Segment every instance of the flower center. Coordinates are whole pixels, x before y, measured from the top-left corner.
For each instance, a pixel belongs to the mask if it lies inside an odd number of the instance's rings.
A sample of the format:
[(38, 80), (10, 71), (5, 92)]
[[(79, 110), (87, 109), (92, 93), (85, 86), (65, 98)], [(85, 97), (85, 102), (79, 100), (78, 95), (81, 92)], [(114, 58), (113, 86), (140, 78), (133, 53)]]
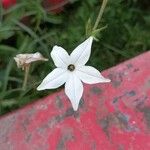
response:
[(67, 69), (72, 72), (73, 71), (75, 70), (75, 66), (72, 64), (70, 64)]

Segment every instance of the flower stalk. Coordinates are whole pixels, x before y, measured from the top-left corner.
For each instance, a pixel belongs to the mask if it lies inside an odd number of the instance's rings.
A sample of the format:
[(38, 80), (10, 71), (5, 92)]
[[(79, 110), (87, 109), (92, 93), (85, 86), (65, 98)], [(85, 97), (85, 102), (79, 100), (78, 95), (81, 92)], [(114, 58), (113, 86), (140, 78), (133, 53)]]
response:
[(28, 80), (30, 67), (30, 64), (26, 66), (25, 69), (24, 82), (23, 80), (22, 90), (24, 91), (26, 88)]
[(96, 41), (98, 41), (98, 38), (97, 37), (100, 32), (106, 28), (107, 28), (107, 25), (104, 26), (100, 28), (98, 26), (101, 20), (105, 9), (107, 4), (108, 0), (103, 0), (102, 4), (100, 8), (99, 12), (94, 25), (92, 25), (91, 19), (89, 19), (86, 25), (86, 35), (87, 39), (89, 36), (93, 36)]
[(94, 32), (96, 30), (99, 24), (99, 23), (101, 20), (103, 14), (108, 1), (109, 0), (103, 0), (101, 8), (100, 8), (98, 16), (94, 25), (93, 30)]
[(17, 54), (14, 58), (15, 62), (16, 60), (17, 67), (23, 69), (21, 70), (25, 70), (24, 81), (23, 80), (22, 90), (25, 90), (26, 88), (29, 74), (30, 66), (33, 62), (40, 61), (48, 61), (48, 59), (43, 57), (41, 53), (37, 52), (36, 53), (28, 54)]

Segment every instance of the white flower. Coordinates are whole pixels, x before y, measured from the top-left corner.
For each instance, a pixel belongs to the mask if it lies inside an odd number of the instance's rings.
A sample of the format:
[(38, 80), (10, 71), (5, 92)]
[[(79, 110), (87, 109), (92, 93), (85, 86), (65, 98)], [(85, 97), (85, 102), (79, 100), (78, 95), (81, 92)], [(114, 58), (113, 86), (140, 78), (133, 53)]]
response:
[(15, 62), (16, 61), (18, 68), (23, 68), (21, 69), (25, 70), (23, 69), (31, 63), (37, 61), (46, 61), (49, 59), (44, 58), (41, 53), (37, 52), (36, 53), (30, 54), (19, 54), (15, 56), (17, 57), (14, 57)]
[(57, 68), (55, 69), (45, 77), (41, 84), (38, 86), (37, 90), (52, 89), (53, 89), (57, 88), (65, 83), (65, 92), (66, 94), (69, 98), (75, 111), (78, 109), (78, 106), (83, 93), (83, 84), (82, 82), (90, 84), (101, 83), (110, 82), (110, 80), (103, 77), (98, 70), (97, 70), (93, 67), (89, 66), (85, 66), (85, 65), (89, 59), (91, 53), (91, 49), (93, 38), (94, 37), (89, 37), (88, 39), (75, 48), (73, 52), (69, 55), (68, 54), (64, 48), (58, 46), (54, 46), (52, 52), (51, 51), (51, 56)]

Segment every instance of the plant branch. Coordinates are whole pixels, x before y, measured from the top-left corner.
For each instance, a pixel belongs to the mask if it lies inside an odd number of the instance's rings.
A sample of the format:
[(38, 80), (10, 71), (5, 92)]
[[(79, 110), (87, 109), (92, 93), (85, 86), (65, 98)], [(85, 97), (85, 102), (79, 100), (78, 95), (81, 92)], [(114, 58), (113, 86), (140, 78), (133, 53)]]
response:
[(103, 0), (102, 5), (99, 11), (99, 13), (93, 28), (93, 31), (97, 29), (98, 25), (101, 20), (103, 14), (108, 1), (109, 0)]
[(28, 77), (29, 76), (30, 64), (29, 65), (25, 67), (25, 74), (23, 83), (22, 90), (25, 90), (27, 85)]

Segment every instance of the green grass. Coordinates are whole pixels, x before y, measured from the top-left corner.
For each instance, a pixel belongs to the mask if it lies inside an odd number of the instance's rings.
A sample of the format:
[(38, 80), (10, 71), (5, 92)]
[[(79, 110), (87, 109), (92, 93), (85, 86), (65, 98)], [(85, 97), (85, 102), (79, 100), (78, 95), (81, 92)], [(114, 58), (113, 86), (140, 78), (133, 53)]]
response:
[[(15, 6), (7, 10), (0, 8), (0, 113), (1, 115), (18, 108), (39, 98), (54, 92), (54, 90), (43, 91), (41, 92), (36, 91), (36, 87), (45, 76), (55, 67), (49, 55), (50, 51), (55, 44), (63, 46), (69, 53), (80, 43), (86, 38), (85, 33), (85, 28), (88, 20), (91, 19), (93, 26), (100, 7), (99, 0), (79, 0), (67, 6), (61, 14), (54, 14), (46, 12), (41, 5), (40, 0), (31, 1), (29, 0), (20, 0), (20, 2)], [(101, 22), (100, 21), (99, 27), (107, 26), (107, 28), (100, 33), (98, 42), (94, 42), (92, 50), (92, 55), (88, 63), (91, 64), (100, 70), (103, 70), (119, 63), (125, 60), (135, 56), (149, 49), (150, 47), (150, 32), (149, 28), (150, 20), (150, 15), (149, 11), (150, 7), (150, 0), (109, 0), (109, 1)], [(13, 58), (17, 53), (31, 53), (37, 51), (41, 52), (46, 57), (50, 59), (49, 62), (41, 62), (33, 64), (30, 71), (29, 81), (27, 86), (27, 90), (23, 91), (21, 89), (24, 75), (23, 71), (17, 68)]]

